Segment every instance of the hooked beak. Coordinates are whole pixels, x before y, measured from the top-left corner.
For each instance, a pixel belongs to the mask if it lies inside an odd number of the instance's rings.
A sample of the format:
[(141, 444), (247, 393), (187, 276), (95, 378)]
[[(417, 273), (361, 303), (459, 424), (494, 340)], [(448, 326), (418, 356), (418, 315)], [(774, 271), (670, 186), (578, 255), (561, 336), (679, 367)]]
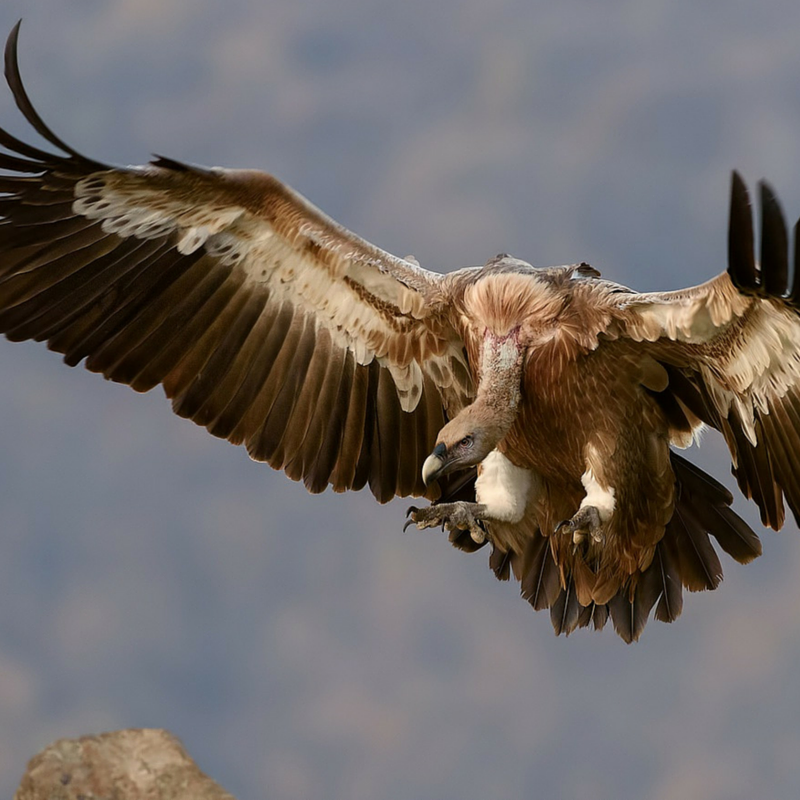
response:
[(422, 467), (422, 478), (423, 482), (426, 486), (443, 474), (447, 465), (447, 461), (445, 460), (446, 446), (442, 443), (436, 445), (432, 453), (425, 460)]

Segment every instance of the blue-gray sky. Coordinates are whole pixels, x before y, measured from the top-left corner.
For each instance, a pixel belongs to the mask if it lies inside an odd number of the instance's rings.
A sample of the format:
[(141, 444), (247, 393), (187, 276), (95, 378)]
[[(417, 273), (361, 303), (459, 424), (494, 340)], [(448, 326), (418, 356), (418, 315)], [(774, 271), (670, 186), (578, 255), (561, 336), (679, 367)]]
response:
[[(380, 507), (366, 494), (318, 497), (173, 414), (159, 390), (142, 397), (80, 370), (68, 370), (44, 346), (1, 342), (0, 365), (0, 796), (10, 796), (30, 755), (55, 738), (131, 726), (164, 726), (180, 736), (202, 767), (241, 799), (453, 800), (553, 797), (652, 800), (786, 798), (800, 794), (800, 542), (793, 522), (781, 533), (764, 532), (765, 556), (745, 568), (725, 559), (726, 579), (717, 592), (688, 596), (682, 618), (670, 627), (651, 621), (641, 642), (627, 648), (610, 630), (555, 639), (546, 614), (537, 614), (486, 569), (486, 554), (460, 555), (436, 532), (401, 531), (405, 503)], [(610, 277), (640, 289), (675, 288), (704, 280), (724, 269), (729, 170), (772, 180), (792, 218), (800, 214), (800, 5), (789, 0), (735, 1), (423, 0), (83, 0), (66, 3), (8, 0), (0, 9), (0, 30), (24, 16), (20, 63), (35, 105), (59, 135), (88, 155), (118, 163), (142, 163), (152, 151), (199, 163), (263, 168), (281, 177), (342, 223), (391, 252), (416, 255), (425, 267), (445, 270), (481, 262), (503, 250), (540, 265), (587, 260)], [(709, 434), (695, 459), (727, 481), (730, 467), (718, 438)], [(0, 123), (18, 134), (24, 130), (7, 96), (0, 99)], [(736, 507), (754, 525), (758, 517), (743, 500)]]

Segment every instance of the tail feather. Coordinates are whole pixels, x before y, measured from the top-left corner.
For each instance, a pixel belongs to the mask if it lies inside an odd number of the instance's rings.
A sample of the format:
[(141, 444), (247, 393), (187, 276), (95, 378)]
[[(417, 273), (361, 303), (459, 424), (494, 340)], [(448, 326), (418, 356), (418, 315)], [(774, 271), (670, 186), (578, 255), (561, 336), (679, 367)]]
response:
[(675, 545), (671, 540), (662, 540), (656, 548), (653, 562), (649, 568), (658, 575), (662, 589), (655, 613), (655, 619), (664, 622), (672, 622), (680, 616), (683, 606), (682, 585)]
[[(586, 580), (587, 575), (577, 576), (567, 573), (564, 586), (548, 537), (538, 533), (529, 537), (523, 553), (492, 546), (490, 565), (498, 579), (508, 580), (513, 576), (520, 580), (522, 596), (537, 610), (550, 609), (551, 622), (556, 633), (568, 635), (578, 628), (602, 629), (610, 617), (616, 633), (628, 644), (639, 639), (651, 615), (661, 622), (672, 622), (680, 616), (683, 606), (683, 588), (693, 591), (716, 589), (722, 579), (722, 567), (710, 537), (715, 538), (721, 549), (740, 563), (747, 563), (762, 553), (760, 539), (730, 507), (734, 497), (726, 487), (678, 454), (670, 452), (671, 464), (675, 478), (675, 510), (655, 548), (652, 561), (645, 570), (633, 574), (628, 582), (605, 603), (592, 602), (575, 579)], [(448, 486), (447, 499), (474, 490), (474, 475), (468, 480)], [(467, 532), (459, 532), (451, 538), (455, 546), (469, 551), (479, 549)]]
[(614, 631), (629, 645), (634, 640), (634, 623), (631, 602), (624, 596), (621, 593), (614, 596), (607, 604), (610, 614)]
[[(605, 604), (591, 603), (585, 606), (579, 605), (572, 577), (568, 576), (568, 584), (551, 604), (551, 620), (556, 633), (569, 634), (578, 627), (587, 627), (593, 622), (595, 629), (602, 629), (610, 616), (615, 631), (627, 644), (639, 639), (651, 615), (661, 622), (672, 622), (680, 616), (683, 606), (683, 586), (692, 591), (717, 588), (722, 578), (722, 567), (710, 537), (714, 537), (724, 551), (740, 563), (746, 563), (762, 553), (760, 539), (730, 507), (734, 497), (722, 484), (676, 453), (671, 453), (671, 461), (676, 483), (676, 503), (673, 515), (655, 549), (653, 559), (647, 569), (632, 576), (630, 582)], [(525, 573), (523, 583), (531, 577)]]
[(603, 629), (609, 618), (608, 604), (599, 604), (592, 602), (587, 606), (582, 607), (579, 616), (577, 628), (588, 628), (591, 624), (596, 632)]
[(513, 551), (504, 551), (497, 547), (493, 543), (489, 563), (490, 567), (494, 573), (498, 580), (505, 581), (509, 580), (511, 572), (511, 563), (514, 556)]
[(679, 502), (676, 506), (673, 516), (667, 526), (665, 535), (674, 537), (678, 546), (678, 559), (682, 582), (690, 591), (714, 590), (722, 580), (722, 570), (720, 562), (706, 532), (694, 514), (691, 505), (686, 502)]
[(728, 507), (704, 506), (696, 506), (696, 512), (697, 516), (707, 529), (716, 539), (722, 549), (739, 563), (746, 564), (762, 554), (761, 541), (745, 522)]
[(563, 634), (568, 635), (574, 631), (578, 626), (580, 619), (581, 612), (583, 608), (578, 601), (573, 581), (570, 579), (566, 589), (562, 589), (555, 601), (550, 608), (552, 625), (557, 635)]
[(603, 629), (609, 617), (609, 613), (607, 605), (595, 605), (592, 617), (595, 630), (599, 631)]
[(658, 571), (649, 567), (641, 575), (630, 599), (624, 589), (609, 601), (608, 605), (614, 629), (621, 638), (627, 643), (638, 640), (645, 627), (652, 609), (663, 593), (663, 588)]
[(521, 593), (523, 598), (527, 600), (536, 611), (551, 607), (558, 598), (560, 589), (560, 577), (553, 557), (548, 538), (542, 535), (536, 535), (529, 541), (523, 559), (521, 585)]
[[(687, 509), (695, 524), (695, 542), (704, 534), (714, 536), (723, 550), (740, 563), (748, 563), (761, 554), (762, 550), (760, 539), (755, 533), (730, 507), (734, 497), (724, 486), (690, 462), (673, 452), (672, 464), (680, 494), (677, 510)], [(712, 571), (717, 570), (721, 581), (722, 570), (715, 553), (714, 558), (709, 560), (707, 568)], [(707, 552), (701, 543), (698, 548)]]

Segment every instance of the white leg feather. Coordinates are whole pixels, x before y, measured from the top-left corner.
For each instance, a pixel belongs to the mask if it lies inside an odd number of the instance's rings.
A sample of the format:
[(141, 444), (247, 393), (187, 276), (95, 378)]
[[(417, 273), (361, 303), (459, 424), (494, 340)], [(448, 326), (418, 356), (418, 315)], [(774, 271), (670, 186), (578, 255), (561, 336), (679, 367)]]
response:
[(477, 502), (486, 507), (486, 518), (511, 523), (519, 522), (525, 514), (531, 491), (534, 485), (534, 474), (529, 470), (518, 467), (498, 451), (494, 449), (481, 463), (475, 486)]

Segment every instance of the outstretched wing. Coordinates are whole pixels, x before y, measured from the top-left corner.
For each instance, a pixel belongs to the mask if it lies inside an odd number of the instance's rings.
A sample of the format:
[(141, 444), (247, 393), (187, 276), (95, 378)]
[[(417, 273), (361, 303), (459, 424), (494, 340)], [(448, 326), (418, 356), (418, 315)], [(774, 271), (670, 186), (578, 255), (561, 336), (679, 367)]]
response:
[(667, 367), (670, 383), (668, 390), (691, 421), (701, 421), (721, 430), (729, 447), (738, 483), (744, 494), (759, 505), (763, 524), (779, 529), (784, 521), (783, 497), (800, 522), (800, 268), (796, 227), (793, 278), (789, 283), (788, 237), (784, 218), (774, 192), (765, 182), (760, 184), (761, 226), (760, 261), (755, 260), (752, 214), (747, 190), (739, 174), (733, 173), (729, 230), (729, 271), (701, 286), (680, 291), (654, 294), (615, 294), (610, 297), (622, 313), (614, 322), (620, 333), (651, 344), (653, 354)]
[(18, 106), (33, 128), (61, 153), (44, 152), (0, 130), (0, 250), (0, 331), (13, 340), (43, 340), (72, 366), (84, 360), (88, 368), (144, 392), (161, 383), (176, 412), (206, 427), (212, 434), (246, 446), (251, 456), (304, 481), (309, 490), (362, 488), (366, 483), (381, 502), (397, 495), (425, 494), (419, 469), (445, 419), (466, 404), (472, 389), (462, 342), (447, 321), (437, 275), (380, 250), (344, 229), (274, 178), (259, 172), (196, 168), (160, 157), (142, 168), (112, 168), (83, 157), (53, 134), (34, 110), (20, 80), (16, 54), (18, 25), (8, 39), (5, 56), (6, 77)]

